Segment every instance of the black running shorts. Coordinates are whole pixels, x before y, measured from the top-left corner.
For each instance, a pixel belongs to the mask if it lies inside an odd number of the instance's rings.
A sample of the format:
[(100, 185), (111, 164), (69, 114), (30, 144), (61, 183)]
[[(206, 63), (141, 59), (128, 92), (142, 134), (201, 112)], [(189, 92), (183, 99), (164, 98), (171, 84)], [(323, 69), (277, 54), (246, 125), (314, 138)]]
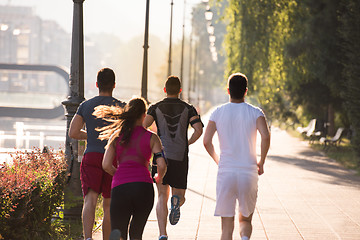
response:
[[(188, 164), (188, 157), (186, 157), (183, 161), (179, 161), (168, 159), (167, 160), (167, 171), (163, 180), (163, 185), (169, 185), (174, 188), (181, 189), (187, 189)], [(156, 166), (152, 166), (152, 177), (155, 177), (154, 176), (157, 171), (157, 170)]]

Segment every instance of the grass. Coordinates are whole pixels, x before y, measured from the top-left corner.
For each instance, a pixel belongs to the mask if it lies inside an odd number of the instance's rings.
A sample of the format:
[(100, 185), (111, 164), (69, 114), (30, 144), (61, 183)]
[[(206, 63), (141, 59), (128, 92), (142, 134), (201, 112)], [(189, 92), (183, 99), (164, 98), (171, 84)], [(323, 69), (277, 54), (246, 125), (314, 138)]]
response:
[(103, 210), (103, 199), (101, 195), (99, 195), (96, 208), (95, 215), (95, 223), (93, 228), (93, 232), (97, 231), (102, 225), (102, 221), (104, 213)]
[[(54, 229), (55, 229), (56, 235), (53, 239), (58, 239), (77, 240), (82, 239), (82, 234), (83, 230), (82, 225), (82, 221), (81, 219), (75, 220), (64, 220), (63, 218), (63, 214), (59, 214), (59, 218), (54, 220), (52, 224)], [(101, 196), (100, 194), (97, 203), (95, 214), (95, 223), (93, 229), (94, 232), (98, 230), (102, 226), (103, 212), (103, 207), (102, 209), (103, 201)]]
[(322, 151), (325, 155), (341, 164), (343, 166), (348, 169), (355, 170), (359, 176), (360, 174), (360, 168), (359, 164), (360, 162), (360, 158), (353, 149), (350, 143), (350, 139), (343, 138), (340, 144), (336, 146), (330, 146), (325, 149), (324, 150), (324, 145), (319, 143), (320, 142), (314, 142), (316, 143), (309, 145), (314, 149), (320, 151)]
[(56, 236), (54, 236), (54, 239), (61, 239), (76, 240), (81, 239), (82, 233), (82, 224), (81, 219), (79, 220), (67, 220), (69, 221), (61, 220), (57, 220), (52, 223), (54, 227), (56, 232)]

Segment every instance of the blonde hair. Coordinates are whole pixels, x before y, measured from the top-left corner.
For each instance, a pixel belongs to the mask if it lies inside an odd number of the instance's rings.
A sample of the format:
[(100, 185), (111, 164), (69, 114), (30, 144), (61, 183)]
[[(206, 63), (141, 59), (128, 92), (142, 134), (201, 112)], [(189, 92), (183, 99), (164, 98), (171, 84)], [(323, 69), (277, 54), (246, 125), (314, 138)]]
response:
[(99, 137), (100, 140), (109, 140), (105, 148), (108, 148), (115, 140), (121, 136), (120, 144), (125, 145), (129, 142), (133, 128), (134, 128), (136, 120), (137, 120), (146, 112), (147, 106), (146, 101), (142, 98), (135, 98), (130, 100), (128, 104), (123, 108), (116, 106), (107, 106), (105, 105), (97, 106), (92, 114), (95, 116), (111, 123), (110, 125), (95, 129), (100, 132)]

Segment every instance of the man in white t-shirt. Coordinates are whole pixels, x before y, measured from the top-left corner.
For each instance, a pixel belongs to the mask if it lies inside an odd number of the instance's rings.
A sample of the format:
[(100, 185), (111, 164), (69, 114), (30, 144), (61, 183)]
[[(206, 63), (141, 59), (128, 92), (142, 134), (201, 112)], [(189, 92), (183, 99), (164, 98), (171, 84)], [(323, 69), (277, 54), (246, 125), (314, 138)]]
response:
[[(239, 211), (240, 233), (242, 240), (246, 240), (250, 238), (252, 231), (252, 226), (251, 222), (255, 207), (257, 198), (258, 182), (258, 176), (264, 173), (264, 164), (270, 144), (270, 133), (264, 114), (261, 109), (253, 106), (245, 102), (245, 96), (247, 92), (247, 85), (248, 81), (245, 75), (239, 73), (235, 73), (230, 76), (228, 80), (228, 92), (230, 96), (230, 102), (220, 106), (212, 113), (204, 135), (204, 145), (208, 153), (218, 165), (218, 170), (216, 192), (216, 203), (215, 216), (221, 216), (222, 224), (222, 231), (221, 240), (232, 239), (234, 227), (234, 220), (236, 204), (236, 199), (238, 202)], [(261, 138), (261, 156), (259, 161), (257, 161), (256, 148), (256, 141), (257, 131), (259, 131)], [(218, 133), (220, 148), (220, 157), (215, 150), (212, 141), (215, 132)]]

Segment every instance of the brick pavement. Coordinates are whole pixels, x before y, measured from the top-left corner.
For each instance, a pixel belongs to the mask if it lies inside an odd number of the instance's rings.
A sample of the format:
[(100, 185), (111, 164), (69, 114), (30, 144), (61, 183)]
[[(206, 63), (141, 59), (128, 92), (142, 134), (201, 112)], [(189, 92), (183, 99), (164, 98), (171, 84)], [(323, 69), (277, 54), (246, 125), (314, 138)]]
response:
[[(332, 160), (311, 149), (306, 142), (291, 137), (285, 132), (273, 127), (272, 132), (272, 143), (267, 161), (265, 165), (265, 173), (259, 179), (259, 190), (257, 207), (253, 219), (253, 234), (251, 239), (293, 240), (300, 239), (328, 240), (337, 239), (355, 240), (360, 239), (360, 177), (355, 175), (353, 171), (345, 170)], [(217, 167), (207, 154), (200, 140), (190, 147), (190, 160), (188, 189), (186, 195), (187, 200), (181, 209), (181, 217), (179, 223), (174, 226), (168, 225), (169, 239), (194, 239), (205, 240), (220, 239), (221, 229), (220, 218), (213, 216), (215, 205), (215, 186)], [(158, 233), (155, 211), (154, 207), (144, 231), (143, 239), (157, 239)], [(240, 240), (238, 222), (235, 223), (234, 240)], [(94, 236), (95, 240), (101, 240), (101, 232), (97, 232)]]

